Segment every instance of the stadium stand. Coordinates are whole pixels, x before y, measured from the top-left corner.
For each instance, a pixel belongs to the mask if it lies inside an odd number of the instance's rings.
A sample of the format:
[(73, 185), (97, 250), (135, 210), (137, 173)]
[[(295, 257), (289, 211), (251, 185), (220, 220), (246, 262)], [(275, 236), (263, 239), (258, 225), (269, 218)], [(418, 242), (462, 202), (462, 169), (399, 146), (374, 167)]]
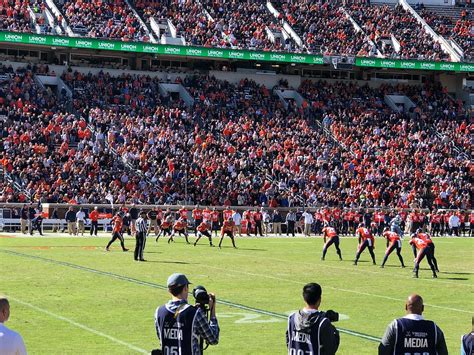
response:
[(471, 62), (474, 58), (473, 41), (473, 27), (474, 25), (472, 13), (469, 9), (455, 9), (454, 13), (451, 9), (452, 16), (443, 15), (451, 12), (445, 8), (440, 9), (432, 8), (426, 8), (421, 5), (416, 8), (425, 21), (439, 34), (445, 38), (455, 42), (464, 52), (464, 59)]
[(89, 37), (98, 38), (120, 39), (124, 41), (137, 41), (148, 42), (150, 38), (147, 32), (126, 1), (120, 0), (103, 0), (99, 1), (82, 0), (78, 1), (56, 1), (55, 3), (63, 14), (70, 27), (75, 34)]
[[(449, 56), (443, 51), (439, 43), (435, 42), (413, 16), (400, 6), (382, 5), (372, 6), (355, 4), (350, 7), (350, 14), (355, 20), (378, 46), (379, 50), (387, 57), (395, 58), (412, 59), (449, 60)], [(394, 38), (399, 43), (399, 50), (394, 43)]]
[[(176, 79), (195, 100), (191, 108), (180, 98), (162, 95), (159, 80), (148, 76), (126, 74), (116, 77), (104, 72), (88, 75), (68, 70), (61, 76), (73, 92), (72, 110), (68, 113), (51, 92), (39, 88), (34, 79), (34, 73), (48, 68), (31, 68), (15, 72), (4, 66), (3, 73), (9, 77), (3, 83), (2, 110), (9, 118), (9, 125), (3, 127), (3, 168), (32, 198), (55, 202), (99, 203), (107, 201), (106, 196), (111, 193), (117, 203), (137, 202), (177, 204), (187, 200), (205, 205), (266, 205), (270, 206), (321, 205), (352, 207), (408, 207), (414, 204), (421, 207), (466, 208), (472, 206), (472, 182), (470, 178), (472, 151), (470, 136), (473, 127), (468, 112), (439, 86), (432, 84), (421, 87), (383, 85), (377, 89), (353, 84), (306, 81), (297, 89), (305, 100), (299, 104), (293, 100), (282, 101), (273, 90), (244, 78), (236, 85), (206, 75), (186, 76)], [(387, 94), (407, 97), (411, 105), (400, 112), (386, 103)], [(32, 131), (43, 132), (42, 136), (30, 135)], [(279, 88), (288, 86), (282, 81)]]
[(328, 54), (333, 54), (354, 55), (368, 52), (367, 45), (363, 33), (355, 31), (353, 26), (346, 16), (341, 6), (343, 2), (337, 1), (332, 2), (316, 3), (305, 1), (281, 1), (279, 9), (284, 17), (302, 39), (305, 46), (310, 52)]
[[(436, 39), (438, 34), (465, 52), (463, 60), (472, 61), (472, 13), (470, 9), (458, 10), (455, 17), (445, 16), (439, 10), (425, 9), (420, 5), (415, 7), (436, 33), (433, 37), (417, 19), (413, 13), (400, 5), (372, 4), (367, 1), (327, 1), (313, 2), (305, 0), (289, 1), (223, 1), (137, 0), (129, 2), (124, 0), (74, 1), (54, 0), (54, 6), (42, 0), (13, 2), (5, 0), (0, 4), (1, 30), (21, 32), (50, 33), (129, 41), (154, 42), (156, 37), (160, 43), (273, 51), (305, 52), (328, 55), (363, 56), (380, 56), (391, 58), (443, 61), (455, 60), (445, 41)], [(55, 17), (44, 15), (54, 13)]]

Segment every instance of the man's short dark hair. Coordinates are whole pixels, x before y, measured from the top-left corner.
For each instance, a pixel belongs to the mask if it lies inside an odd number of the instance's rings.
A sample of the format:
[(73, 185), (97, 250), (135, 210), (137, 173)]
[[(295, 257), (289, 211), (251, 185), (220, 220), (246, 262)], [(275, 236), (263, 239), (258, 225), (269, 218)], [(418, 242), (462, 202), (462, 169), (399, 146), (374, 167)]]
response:
[(316, 283), (308, 283), (310, 284), (306, 284), (303, 288), (303, 297), (305, 301), (308, 305), (315, 305), (321, 298), (322, 290), (320, 285)]
[(174, 296), (177, 296), (182, 293), (183, 290), (186, 285), (177, 285), (179, 286), (174, 286), (168, 287), (169, 292)]
[(5, 297), (1, 297), (0, 295), (0, 311), (1, 311), (7, 307), (9, 306), (9, 302), (7, 298)]

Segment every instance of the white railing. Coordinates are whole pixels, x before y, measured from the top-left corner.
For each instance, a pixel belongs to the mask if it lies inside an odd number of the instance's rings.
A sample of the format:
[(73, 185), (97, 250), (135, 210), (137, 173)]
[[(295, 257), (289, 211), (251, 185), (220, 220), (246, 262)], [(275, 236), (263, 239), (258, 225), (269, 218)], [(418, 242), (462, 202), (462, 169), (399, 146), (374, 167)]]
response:
[(450, 55), (451, 61), (456, 62), (460, 62), (461, 58), (459, 54), (453, 49), (446, 39), (435, 32), (426, 22), (410, 5), (406, 0), (399, 0), (399, 4), (408, 12), (412, 14), (418, 22), (423, 28), (432, 38), (434, 42), (438, 42), (441, 46), (441, 47), (446, 53)]

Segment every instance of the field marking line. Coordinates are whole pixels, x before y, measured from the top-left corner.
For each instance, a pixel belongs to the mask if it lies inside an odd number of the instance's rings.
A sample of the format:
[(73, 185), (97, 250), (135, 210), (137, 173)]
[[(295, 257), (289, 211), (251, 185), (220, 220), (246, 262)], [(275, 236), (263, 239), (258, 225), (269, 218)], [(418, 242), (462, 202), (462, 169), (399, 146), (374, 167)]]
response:
[[(274, 276), (248, 272), (240, 270), (236, 271), (230, 270), (226, 270), (226, 272), (232, 272), (238, 274), (245, 274), (251, 276), (261, 277), (265, 278), (272, 279), (279, 281), (283, 281), (296, 284), (303, 286), (306, 282), (296, 280), (292, 279), (288, 279)], [(369, 293), (330, 286), (325, 286), (325, 288), (333, 289), (333, 290), (362, 295), (391, 300), (396, 301), (404, 302), (407, 300), (387, 296)], [(448, 307), (440, 306), (428, 303), (425, 303), (425, 306), (464, 313), (472, 314), (474, 312)], [(207, 265), (204, 265), (204, 267), (221, 270), (221, 268)]]
[(10, 296), (7, 296), (8, 299), (27, 307), (28, 307), (38, 312), (43, 313), (51, 317), (68, 323), (74, 326), (96, 335), (100, 336), (120, 345), (128, 347), (130, 349), (143, 354), (148, 354), (151, 352), (128, 343), (109, 335), (102, 332), (94, 329), (70, 319), (34, 305), (30, 303), (26, 302)]
[[(443, 283), (449, 285), (455, 285), (461, 287), (465, 287), (474, 288), (474, 285), (464, 284), (460, 284), (455, 282), (445, 281), (437, 279), (418, 279), (418, 283), (420, 281)], [(330, 265), (318, 264), (318, 267), (322, 267), (326, 268), (343, 270), (354, 273), (359, 273), (356, 268), (348, 268), (334, 265)], [(249, 257), (254, 259), (255, 255), (248, 254), (239, 252), (238, 254), (222, 251), (219, 253), (236, 256), (244, 256)], [(288, 262), (287, 260), (269, 257), (258, 255), (259, 258), (281, 262)], [(314, 267), (316, 265), (307, 262), (301, 261), (296, 260), (291, 263), (298, 263), (304, 265), (309, 265)], [(365, 273), (375, 274), (376, 275), (381, 275), (385, 273), (371, 270), (364, 270)], [(413, 278), (408, 276), (394, 275), (389, 276), (403, 279), (412, 280)]]
[[(101, 275), (110, 277), (121, 280), (126, 281), (144, 286), (147, 286), (168, 291), (167, 287), (162, 285), (125, 276), (105, 271), (90, 268), (70, 263), (42, 257), (26, 254), (4, 249), (0, 249), (0, 252), (18, 256), (25, 257), (68, 267)], [(260, 314), (281, 318), (286, 320), (288, 317), (287, 315), (252, 307), (247, 306), (221, 299), (219, 299), (219, 303), (230, 307), (249, 311)], [(380, 342), (380, 338), (348, 329), (338, 327), (337, 329), (342, 333), (354, 336), (376, 342)]]

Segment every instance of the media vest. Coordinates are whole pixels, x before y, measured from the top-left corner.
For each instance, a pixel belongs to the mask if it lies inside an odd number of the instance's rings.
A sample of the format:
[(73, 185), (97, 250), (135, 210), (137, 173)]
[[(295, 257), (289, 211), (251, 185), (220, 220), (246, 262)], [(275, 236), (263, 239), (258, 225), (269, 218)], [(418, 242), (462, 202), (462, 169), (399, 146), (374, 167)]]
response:
[(319, 316), (314, 322), (313, 321), (310, 328), (297, 331), (295, 325), (295, 312), (288, 318), (288, 355), (298, 355), (302, 354), (307, 355), (315, 355), (320, 354), (321, 345), (320, 345), (319, 330), (323, 322), (330, 322), (327, 318)]
[(473, 353), (474, 349), (474, 332), (469, 333), (471, 334), (467, 334), (462, 337), (462, 350), (465, 352), (461, 354), (463, 355), (466, 354), (466, 355), (470, 355)]
[(401, 354), (408, 355), (412, 354), (429, 355), (436, 355), (437, 331), (437, 326), (433, 321), (423, 320), (416, 320), (404, 318), (397, 319), (397, 340), (395, 346), (395, 354)]
[(157, 330), (159, 333), (161, 342), (161, 346), (163, 354), (189, 355), (193, 355), (193, 337), (198, 338), (193, 332), (193, 323), (198, 309), (188, 304), (183, 304), (174, 312), (168, 309), (166, 305), (160, 307), (157, 312)]

